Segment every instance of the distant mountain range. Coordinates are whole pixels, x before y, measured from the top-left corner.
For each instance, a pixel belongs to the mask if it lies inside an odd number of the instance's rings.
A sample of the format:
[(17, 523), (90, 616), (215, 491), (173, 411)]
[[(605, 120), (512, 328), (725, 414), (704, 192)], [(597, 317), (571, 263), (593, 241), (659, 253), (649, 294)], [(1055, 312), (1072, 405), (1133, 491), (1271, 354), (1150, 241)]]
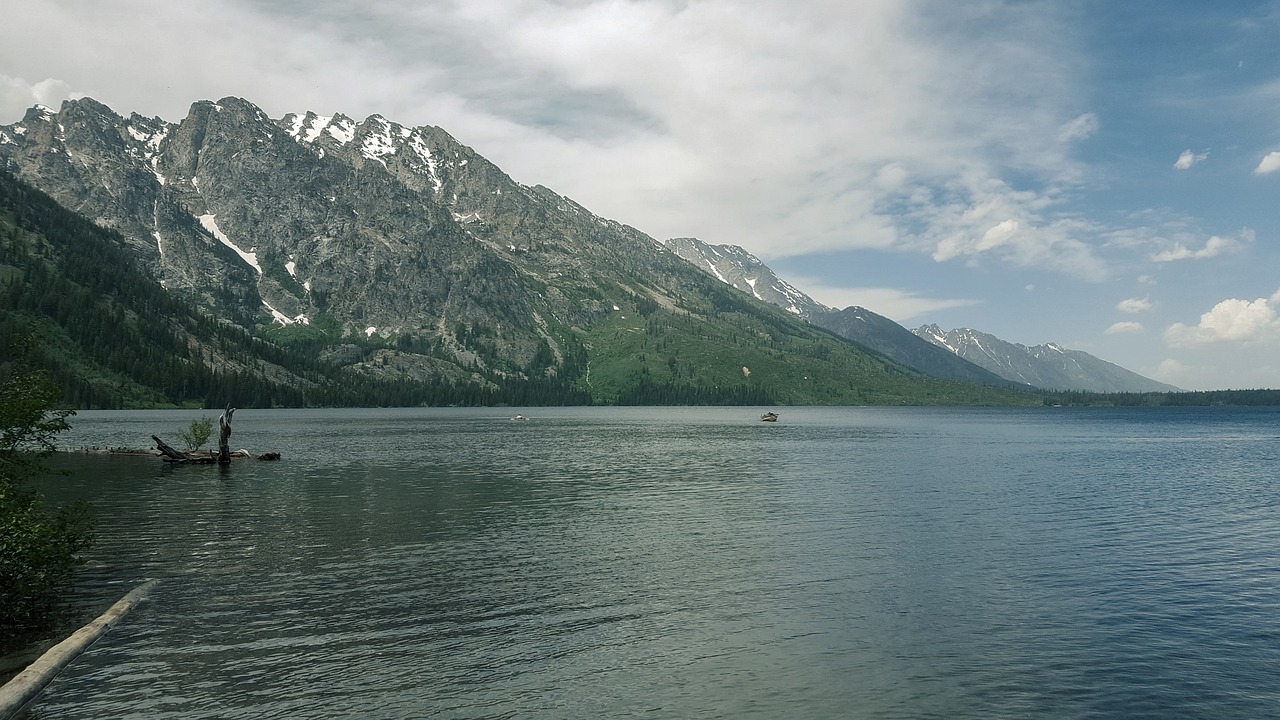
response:
[[(23, 304), (0, 307), (4, 363), (18, 334), (39, 326), (64, 338), (60, 351), (43, 358), (69, 378), (97, 377), (82, 396), (110, 395), (114, 377), (141, 385), (127, 402), (179, 402), (281, 404), (313, 402), (442, 403), (1029, 404), (1035, 397), (906, 364), (892, 355), (840, 339), (797, 314), (731, 289), (636, 229), (611, 221), (544, 187), (522, 185), (438, 127), (406, 127), (374, 114), (362, 121), (310, 112), (273, 119), (238, 97), (196, 102), (181, 122), (118, 113), (87, 98), (30, 110), (20, 122), (0, 127), (0, 165), (15, 176), (13, 198), (47, 194), (69, 217), (18, 200), (0, 214), (11, 219), (0, 283)], [(72, 303), (58, 309), (30, 283), (31, 268), (42, 267), (70, 288), (85, 282), (53, 237), (76, 215), (108, 229), (106, 236), (77, 230), (111, 256), (112, 277), (133, 287), (142, 277), (186, 309), (120, 300), (112, 279), (97, 283), (94, 298), (106, 298), (108, 316), (136, 325), (143, 335), (205, 317), (212, 324), (148, 360), (101, 341), (104, 326), (81, 327)], [(141, 368), (171, 355), (220, 382), (158, 382)], [(220, 333), (241, 337), (235, 353), (210, 352)], [(361, 396), (342, 396), (333, 387), (367, 387)], [(252, 377), (269, 378), (271, 386), (248, 390)], [(946, 353), (906, 333), (939, 358)], [(92, 403), (121, 403), (118, 394)]]
[(1068, 349), (1052, 343), (1030, 347), (1005, 341), (986, 333), (966, 328), (944, 331), (936, 325), (927, 325), (912, 330), (915, 334), (973, 363), (1011, 380), (1040, 388), (1056, 390), (1081, 390), (1095, 392), (1180, 392), (1179, 388), (1144, 377), (1082, 351)]
[(668, 239), (667, 246), (698, 268), (745, 293), (783, 308), (791, 313), (927, 375), (998, 386), (1018, 385), (1054, 390), (1075, 390), (1104, 393), (1127, 392), (1177, 392), (1178, 388), (1142, 376), (1078, 350), (1071, 350), (1052, 344), (1030, 347), (1006, 342), (983, 332), (963, 328), (944, 333), (934, 324), (910, 331), (889, 319), (861, 307), (853, 306), (840, 310), (823, 305), (774, 274), (765, 264), (742, 248), (730, 245), (710, 245), (693, 238)]

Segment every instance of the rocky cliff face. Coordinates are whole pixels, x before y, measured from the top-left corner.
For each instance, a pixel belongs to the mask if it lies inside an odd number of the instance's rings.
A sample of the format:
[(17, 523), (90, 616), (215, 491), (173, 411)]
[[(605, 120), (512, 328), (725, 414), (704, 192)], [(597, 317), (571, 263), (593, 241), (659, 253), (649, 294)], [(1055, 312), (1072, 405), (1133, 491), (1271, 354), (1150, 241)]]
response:
[(961, 328), (945, 331), (936, 325), (927, 325), (912, 330), (915, 334), (967, 360), (1012, 381), (1050, 390), (1078, 390), (1096, 392), (1178, 392), (1178, 388), (1144, 377), (1082, 351), (1068, 349), (1052, 343), (1030, 347), (1005, 341), (992, 335), (968, 328)]
[(516, 372), (548, 353), (560, 364), (573, 341), (568, 329), (608, 314), (621, 299), (637, 297), (666, 306), (679, 305), (684, 265), (641, 232), (598, 216), (546, 188), (521, 185), (438, 127), (407, 128), (376, 115), (359, 122), (343, 116), (291, 115), (274, 121), (247, 100), (227, 98), (195, 103), (179, 123), (134, 115), (127, 118), (90, 99), (65, 102), (59, 111), (35, 107), (17, 124), (0, 128), (0, 162), (74, 211), (124, 234), (139, 262), (170, 290), (193, 298), (209, 311), (240, 324), (354, 335), (404, 338), (409, 345), (427, 345), (459, 366)]
[[(407, 127), (377, 115), (358, 121), (341, 115), (293, 114), (274, 120), (243, 99), (196, 102), (180, 122), (118, 114), (92, 99), (65, 102), (60, 109), (34, 108), (18, 123), (0, 128), (0, 165), (73, 212), (119, 232), (133, 261), (172, 293), (194, 302), (215, 318), (385, 382), (386, 402), (399, 402), (394, 383), (412, 380), (424, 383), (408, 397), (592, 402), (605, 403), (916, 403), (1027, 402), (1026, 398), (933, 380), (818, 330), (797, 317), (726, 287), (639, 231), (604, 218), (544, 187), (522, 185), (438, 127)], [(779, 292), (803, 301), (803, 294), (781, 286)]]

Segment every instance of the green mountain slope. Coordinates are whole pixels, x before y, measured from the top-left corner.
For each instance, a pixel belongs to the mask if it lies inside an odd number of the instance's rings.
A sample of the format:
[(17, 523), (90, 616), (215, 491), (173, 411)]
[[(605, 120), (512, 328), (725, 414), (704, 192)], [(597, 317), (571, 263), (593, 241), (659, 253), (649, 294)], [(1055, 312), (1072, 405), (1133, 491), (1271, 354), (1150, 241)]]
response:
[(1028, 395), (966, 383), (927, 378), (886, 358), (862, 350), (824, 330), (797, 321), (782, 310), (757, 302), (711, 279), (704, 290), (710, 301), (689, 314), (673, 313), (640, 302), (608, 317), (584, 332), (583, 342), (590, 350), (590, 366), (581, 381), (598, 399), (626, 404), (708, 403), (727, 404), (914, 404), (1022, 404), (1032, 401)]
[[(869, 355), (824, 332), (793, 321), (784, 314), (694, 274), (683, 280), (682, 307), (667, 307), (632, 287), (620, 287), (599, 301), (613, 309), (572, 327), (547, 326), (558, 347), (545, 344), (519, 374), (477, 370), (463, 376), (426, 372), (439, 345), (405, 336), (361, 338), (329, 332), (322, 324), (277, 329), (269, 340), (198, 311), (137, 269), (120, 235), (92, 224), (4, 172), (0, 175), (0, 363), (24, 352), (57, 381), (66, 403), (80, 408), (157, 406), (179, 404), (262, 406), (322, 405), (639, 403), (643, 404), (1022, 403), (1029, 398), (961, 383), (946, 383), (921, 377), (885, 359)], [(496, 332), (473, 326), (458, 329), (480, 352)], [(319, 358), (345, 354), (356, 361), (346, 370)]]
[(64, 103), (59, 112), (35, 108), (18, 124), (0, 127), (0, 164), (68, 209), (114, 232), (106, 236), (86, 223), (63, 218), (25, 189), (9, 223), (9, 325), (42, 329), (44, 362), (61, 374), (69, 403), (87, 405), (198, 402), (217, 406), (229, 393), (255, 404), (855, 403), (860, 404), (1024, 403), (1026, 396), (931, 379), (721, 284), (638, 230), (601, 217), (544, 187), (523, 185), (437, 127), (406, 128), (375, 115), (359, 122), (338, 115), (268, 118), (256, 105), (237, 98), (196, 102), (181, 123), (121, 115), (88, 98)]

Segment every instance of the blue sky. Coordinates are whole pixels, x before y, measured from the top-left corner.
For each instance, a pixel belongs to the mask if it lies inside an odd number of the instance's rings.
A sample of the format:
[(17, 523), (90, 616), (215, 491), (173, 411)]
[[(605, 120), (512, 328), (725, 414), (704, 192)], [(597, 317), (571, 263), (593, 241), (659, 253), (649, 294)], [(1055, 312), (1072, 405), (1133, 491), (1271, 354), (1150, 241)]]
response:
[(271, 1), (45, 0), (9, 10), (0, 33), (0, 123), (14, 122), (29, 105), (89, 95), (117, 110), (180, 120), (192, 101), (235, 95), (253, 101), (274, 117), (305, 110), (362, 118), (375, 112), (405, 125), (439, 125), (526, 184), (542, 184), (655, 237), (689, 236), (746, 247), (798, 287), (831, 306), (863, 305), (909, 326), (973, 327), (1025, 345), (1058, 342), (1187, 389), (1280, 387), (1280, 18), (1280, 2), (929, 0), (467, 0)]

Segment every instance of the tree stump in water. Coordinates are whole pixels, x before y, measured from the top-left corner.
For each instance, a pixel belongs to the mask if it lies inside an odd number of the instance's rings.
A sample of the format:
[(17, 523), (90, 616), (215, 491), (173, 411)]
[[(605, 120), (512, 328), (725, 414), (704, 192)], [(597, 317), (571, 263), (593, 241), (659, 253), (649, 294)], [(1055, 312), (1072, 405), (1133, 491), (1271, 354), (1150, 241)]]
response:
[[(196, 464), (230, 464), (234, 458), (255, 457), (246, 450), (239, 450), (234, 453), (229, 449), (229, 438), (232, 432), (231, 422), (235, 409), (228, 406), (219, 419), (219, 448), (217, 453), (192, 453), (179, 451), (168, 445), (155, 435), (151, 436), (166, 462)], [(256, 456), (256, 459), (270, 461), (279, 460), (282, 456), (277, 452), (269, 452)]]
[(231, 432), (231, 420), (235, 409), (228, 406), (219, 419), (220, 438), (219, 443), (219, 452), (217, 458), (218, 464), (230, 464), (231, 458), (228, 442)]

